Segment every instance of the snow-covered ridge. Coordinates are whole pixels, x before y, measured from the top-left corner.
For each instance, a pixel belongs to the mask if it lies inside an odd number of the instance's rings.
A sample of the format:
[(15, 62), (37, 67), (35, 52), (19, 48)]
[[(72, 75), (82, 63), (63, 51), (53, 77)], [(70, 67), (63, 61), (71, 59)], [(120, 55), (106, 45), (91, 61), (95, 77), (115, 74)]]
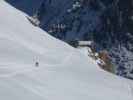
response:
[[(26, 18), (27, 15), (19, 11), (12, 7), (3, 0), (0, 0), (0, 16), (2, 16), (0, 19), (0, 98), (3, 100), (62, 100), (90, 100), (88, 99), (95, 100), (132, 100), (133, 96), (133, 85), (132, 81), (115, 76), (100, 69), (94, 61), (86, 56), (82, 53), (66, 44), (65, 43), (54, 38), (42, 30), (38, 28), (33, 26)], [(39, 62), (39, 66), (37, 68), (35, 65), (36, 62)]]

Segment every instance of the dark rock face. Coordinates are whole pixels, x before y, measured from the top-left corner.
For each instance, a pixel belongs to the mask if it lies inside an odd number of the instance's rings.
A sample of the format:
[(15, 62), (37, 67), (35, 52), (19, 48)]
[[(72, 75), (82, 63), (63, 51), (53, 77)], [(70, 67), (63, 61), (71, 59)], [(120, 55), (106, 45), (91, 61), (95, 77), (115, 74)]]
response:
[(28, 14), (31, 15), (36, 12), (37, 9), (40, 5), (43, 0), (4, 0), (6, 1), (12, 5), (16, 8), (19, 9)]
[[(133, 70), (133, 1), (131, 0), (6, 0), (10, 3), (16, 7), (24, 11), (30, 15), (33, 15), (37, 13), (41, 13), (39, 15), (44, 17), (40, 18), (41, 24), (41, 28), (42, 28), (47, 31), (52, 35), (60, 39), (69, 43), (70, 41), (77, 40), (94, 40), (97, 45), (98, 50), (105, 49), (109, 52), (112, 59), (112, 62), (117, 66), (116, 68), (116, 72), (117, 74), (125, 77), (132, 78), (133, 76), (132, 72)], [(45, 2), (44, 9), (38, 9), (42, 2), (43, 1)]]

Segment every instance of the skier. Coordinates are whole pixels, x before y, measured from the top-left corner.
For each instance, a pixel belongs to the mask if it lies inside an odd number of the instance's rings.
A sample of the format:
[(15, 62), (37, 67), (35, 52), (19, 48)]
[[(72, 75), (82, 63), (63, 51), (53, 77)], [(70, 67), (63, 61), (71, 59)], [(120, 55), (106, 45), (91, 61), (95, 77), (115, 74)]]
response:
[(39, 62), (36, 62), (35, 65), (37, 67), (39, 67)]

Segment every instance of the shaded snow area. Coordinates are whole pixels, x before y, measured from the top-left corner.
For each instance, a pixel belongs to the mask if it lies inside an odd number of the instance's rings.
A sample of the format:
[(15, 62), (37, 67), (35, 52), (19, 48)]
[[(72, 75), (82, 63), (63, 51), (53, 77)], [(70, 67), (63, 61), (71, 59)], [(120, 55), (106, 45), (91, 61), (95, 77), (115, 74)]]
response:
[(93, 60), (83, 53), (71, 47), (65, 43), (58, 40), (49, 35), (45, 32), (39, 28), (33, 26), (26, 18), (27, 15), (19, 11), (12, 7), (3, 0), (0, 0), (0, 17), (1, 15), (0, 22), (0, 99), (3, 100), (132, 100), (133, 96), (133, 82), (129, 80), (113, 75), (102, 70), (97, 65), (94, 60)]

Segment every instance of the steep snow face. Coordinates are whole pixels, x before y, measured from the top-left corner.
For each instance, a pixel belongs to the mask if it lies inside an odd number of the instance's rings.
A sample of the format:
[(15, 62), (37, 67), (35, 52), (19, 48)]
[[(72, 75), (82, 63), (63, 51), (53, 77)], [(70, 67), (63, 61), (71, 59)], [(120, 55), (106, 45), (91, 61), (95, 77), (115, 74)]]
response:
[[(2, 0), (0, 2), (0, 16), (5, 16), (0, 18), (0, 98), (3, 100), (62, 100), (108, 100), (132, 100), (133, 96), (133, 85), (132, 81), (115, 76), (109, 73), (105, 72), (98, 67), (94, 61), (83, 53), (56, 39), (50, 36), (42, 30), (30, 24), (26, 18), (27, 15), (17, 10), (6, 3)], [(35, 66), (37, 61), (39, 66)]]
[[(126, 1), (120, 0), (37, 0), (39, 1), (33, 0), (6, 0), (17, 8), (22, 10), (30, 15), (34, 15), (39, 7), (42, 1), (46, 2), (45, 3), (44, 11), (41, 12), (40, 15), (43, 15), (43, 19), (41, 21), (41, 27), (45, 30), (51, 32), (52, 35), (69, 43), (69, 41), (77, 39), (82, 40), (91, 40), (95, 41), (98, 47), (98, 49), (106, 49), (109, 51), (110, 55), (113, 55), (111, 60), (113, 61), (116, 66), (117, 74), (128, 78), (132, 78), (133, 76), (132, 71), (133, 73), (133, 60), (126, 61), (130, 54), (133, 55), (133, 32), (132, 28), (133, 24), (132, 17), (132, 0), (124, 0)], [(123, 47), (125, 48), (127, 53), (124, 53), (124, 52), (121, 47), (119, 50), (119, 46)], [(120, 52), (120, 54), (115, 53), (114, 49), (117, 49), (117, 52)], [(127, 70), (132, 75), (128, 76)], [(133, 56), (130, 56), (131, 59), (133, 59)], [(125, 54), (124, 57), (121, 55)], [(112, 60), (117, 60), (117, 62)], [(120, 70), (121, 68), (122, 66), (122, 70)], [(125, 74), (121, 74), (121, 72), (123, 73)], [(120, 63), (122, 62), (123, 64)]]

